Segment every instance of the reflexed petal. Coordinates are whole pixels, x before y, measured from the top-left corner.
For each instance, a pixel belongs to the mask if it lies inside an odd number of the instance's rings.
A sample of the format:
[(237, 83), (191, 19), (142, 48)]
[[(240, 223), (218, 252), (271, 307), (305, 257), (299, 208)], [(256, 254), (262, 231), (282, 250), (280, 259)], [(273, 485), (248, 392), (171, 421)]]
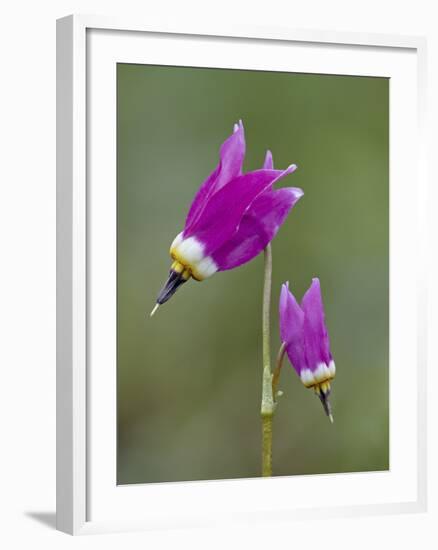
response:
[(222, 145), (220, 149), (220, 161), (217, 167), (210, 175), (201, 186), (195, 196), (186, 219), (184, 232), (188, 233), (199, 218), (209, 200), (213, 195), (230, 181), (241, 175), (243, 162), (245, 153), (245, 142), (244, 129), (241, 120), (238, 125), (235, 125), (234, 132)]
[(228, 241), (213, 254), (213, 259), (220, 270), (228, 270), (239, 266), (249, 261), (259, 254), (275, 236), (286, 218), (290, 210), (303, 194), (302, 190), (297, 188), (284, 188), (274, 191), (267, 191), (258, 196), (253, 202), (243, 217), (238, 230)]
[(274, 169), (273, 160), (272, 154), (270, 150), (267, 150), (264, 162), (263, 168), (266, 169)]
[(289, 284), (287, 283), (282, 285), (279, 306), (279, 315), (280, 333), (282, 342), (286, 344), (286, 351), (290, 361), (297, 372), (300, 376), (302, 370), (306, 368), (303, 330), (304, 326), (304, 313), (293, 295), (289, 290)]
[(277, 170), (258, 170), (239, 176), (224, 186), (211, 197), (199, 217), (189, 230), (184, 230), (184, 238), (194, 236), (204, 247), (204, 255), (209, 256), (234, 236), (246, 212), (257, 197), (272, 186), (278, 180), (296, 169), (296, 165), (292, 165), (283, 171)]
[(308, 365), (311, 370), (315, 370), (319, 364), (324, 363), (328, 366), (332, 358), (330, 350), (329, 338), (325, 323), (325, 319), (319, 279), (314, 278), (310, 287), (305, 294), (302, 300), (301, 306), (305, 316), (304, 325), (304, 332), (306, 344), (306, 358)]

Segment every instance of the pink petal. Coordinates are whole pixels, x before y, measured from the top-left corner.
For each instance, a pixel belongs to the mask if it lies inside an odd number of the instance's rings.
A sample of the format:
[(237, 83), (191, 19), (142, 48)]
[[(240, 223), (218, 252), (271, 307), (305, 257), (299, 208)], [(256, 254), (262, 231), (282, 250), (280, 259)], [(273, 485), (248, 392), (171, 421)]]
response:
[(314, 278), (310, 287), (305, 294), (302, 300), (301, 306), (305, 316), (304, 327), (304, 332), (306, 344), (306, 358), (308, 366), (313, 370), (316, 366), (322, 362), (328, 365), (332, 359), (328, 333), (326, 328), (324, 311), (319, 278)]
[(223, 143), (220, 149), (220, 162), (216, 168), (205, 181), (201, 186), (195, 196), (186, 219), (184, 233), (190, 232), (193, 226), (198, 220), (210, 198), (230, 181), (239, 176), (242, 172), (242, 168), (245, 152), (245, 140), (243, 124), (240, 120), (239, 125), (235, 125), (233, 134)]
[(272, 154), (270, 150), (267, 150), (264, 162), (263, 168), (266, 169), (273, 169), (274, 165), (273, 164), (273, 159)]
[(259, 254), (275, 236), (292, 208), (303, 194), (302, 190), (297, 188), (284, 188), (274, 191), (268, 190), (257, 197), (244, 215), (237, 231), (228, 241), (213, 254), (213, 258), (219, 270), (228, 270), (239, 266), (249, 261)]
[(277, 170), (259, 170), (247, 173), (236, 178), (224, 186), (211, 197), (196, 221), (189, 229), (184, 231), (184, 238), (194, 236), (204, 247), (204, 254), (208, 256), (217, 250), (234, 236), (241, 223), (243, 216), (258, 196), (272, 186), (276, 181), (295, 170), (296, 166), (292, 165), (283, 171)]
[(304, 327), (304, 313), (293, 295), (289, 290), (289, 283), (282, 284), (279, 306), (279, 315), (280, 333), (282, 342), (286, 344), (286, 351), (290, 361), (299, 376), (301, 371), (306, 368), (303, 327)]

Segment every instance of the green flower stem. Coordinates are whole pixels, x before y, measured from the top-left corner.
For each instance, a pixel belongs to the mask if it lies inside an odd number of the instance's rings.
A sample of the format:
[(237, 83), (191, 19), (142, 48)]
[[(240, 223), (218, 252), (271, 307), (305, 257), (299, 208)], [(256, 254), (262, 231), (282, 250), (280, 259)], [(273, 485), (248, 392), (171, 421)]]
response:
[(273, 380), (270, 361), (270, 309), (271, 297), (272, 275), (272, 254), (271, 245), (268, 244), (264, 252), (264, 277), (263, 300), (262, 329), (263, 355), (263, 373), (261, 410), (262, 428), (262, 477), (268, 477), (272, 476), (272, 430), (273, 418), (275, 407), (272, 384)]
[(272, 414), (268, 416), (262, 416), (262, 438), (263, 442), (262, 451), (262, 477), (272, 477), (272, 436), (273, 416)]

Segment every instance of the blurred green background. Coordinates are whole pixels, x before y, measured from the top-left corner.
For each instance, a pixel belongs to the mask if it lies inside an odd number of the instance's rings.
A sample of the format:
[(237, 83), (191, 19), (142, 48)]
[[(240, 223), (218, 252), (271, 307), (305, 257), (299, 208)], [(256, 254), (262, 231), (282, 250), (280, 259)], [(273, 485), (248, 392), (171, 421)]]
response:
[(118, 64), (118, 484), (260, 476), (261, 310), (263, 255), (237, 269), (217, 274), (202, 283), (190, 281), (150, 320), (149, 314), (170, 267), (169, 244), (182, 229), (194, 192), (218, 163), (218, 150), (238, 119), (244, 119), (247, 147), (244, 171), (261, 168), (267, 147), (272, 150), (276, 168), (284, 168), (294, 161), (299, 169), (280, 184), (301, 187), (305, 193), (273, 241), (273, 278), (272, 353), (276, 354), (279, 344), (277, 306), (281, 282), (287, 280), (299, 300), (315, 275), (320, 277), (337, 375), (333, 385), (332, 400), (335, 423), (330, 425), (315, 394), (303, 386), (288, 362), (283, 369), (280, 387), (284, 392), (274, 420), (274, 475), (384, 470), (389, 468), (388, 261), (389, 80), (374, 78)]

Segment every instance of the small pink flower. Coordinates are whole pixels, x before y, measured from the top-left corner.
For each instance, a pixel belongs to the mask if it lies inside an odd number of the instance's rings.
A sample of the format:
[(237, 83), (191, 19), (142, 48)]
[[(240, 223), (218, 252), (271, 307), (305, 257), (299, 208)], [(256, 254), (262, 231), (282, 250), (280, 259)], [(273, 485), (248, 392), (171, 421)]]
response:
[(313, 388), (319, 397), (328, 416), (333, 421), (330, 405), (328, 399), (331, 389), (330, 384), (335, 375), (335, 364), (330, 349), (329, 337), (325, 323), (324, 310), (321, 293), (320, 282), (318, 278), (314, 278), (310, 287), (305, 294), (300, 306), (294, 296), (289, 289), (289, 283), (282, 284), (279, 307), (279, 315), (281, 340), (286, 345), (286, 352), (291, 363), (304, 385), (309, 388)]

